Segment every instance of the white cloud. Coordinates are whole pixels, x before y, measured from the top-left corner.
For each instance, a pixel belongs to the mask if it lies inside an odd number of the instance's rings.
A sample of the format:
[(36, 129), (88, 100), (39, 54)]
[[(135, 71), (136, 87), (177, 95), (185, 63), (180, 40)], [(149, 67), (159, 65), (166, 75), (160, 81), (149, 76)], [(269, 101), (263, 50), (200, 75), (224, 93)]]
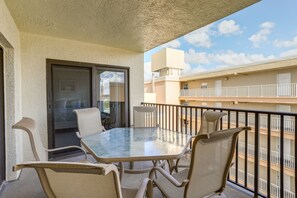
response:
[(260, 23), (260, 28), (265, 29), (270, 29), (274, 28), (275, 24), (272, 22), (265, 22), (261, 24)]
[(144, 81), (147, 81), (152, 79), (151, 64), (151, 62), (145, 62), (144, 65)]
[(197, 52), (193, 49), (189, 49), (189, 51), (185, 53), (185, 62), (191, 64), (208, 64), (211, 62), (208, 60), (207, 53), (203, 52)]
[(273, 44), (275, 45), (273, 46), (280, 47), (297, 47), (297, 36), (296, 36), (291, 40), (287, 40), (283, 41), (281, 40), (275, 40)]
[(200, 66), (193, 67), (189, 64), (185, 64), (185, 66), (183, 70), (182, 69), (182, 73), (183, 75), (193, 73), (203, 72), (207, 70), (204, 68), (205, 67), (198, 65)]
[(162, 45), (162, 47), (175, 48), (179, 48), (181, 45), (180, 41), (176, 39), (177, 40), (173, 40), (169, 42)]
[(275, 24), (271, 22), (265, 22), (260, 25), (260, 29), (257, 33), (252, 35), (249, 39), (252, 43), (253, 43), (254, 47), (259, 47), (261, 43), (262, 43), (268, 40), (268, 36), (271, 34), (273, 27), (274, 29)]
[(220, 34), (228, 35), (233, 34), (237, 34), (241, 33), (240, 28), (240, 26), (233, 20), (226, 20), (222, 21), (222, 22), (218, 24), (218, 30)]
[(294, 56), (296, 56), (297, 54), (297, 49), (293, 49), (291, 50), (285, 51), (280, 54), (281, 57)]
[(228, 51), (223, 53), (214, 54), (202, 52), (196, 52), (194, 49), (190, 49), (185, 55), (185, 60), (186, 64), (197, 65), (203, 66), (204, 64), (204, 69), (207, 65), (209, 67), (213, 67), (213, 69), (217, 68), (221, 68), (223, 67), (241, 65), (253, 63), (275, 58), (275, 57), (271, 55), (269, 56), (265, 56), (262, 54), (253, 54), (237, 53), (232, 51)]
[(184, 36), (184, 39), (189, 43), (195, 46), (200, 47), (210, 48), (212, 46), (212, 42), (210, 36), (212, 33), (213, 35), (213, 31), (211, 31), (211, 26), (212, 28), (213, 24), (209, 24), (211, 25), (208, 25), (192, 32)]
[(241, 65), (248, 64), (274, 58), (274, 56), (268, 56), (266, 57), (262, 54), (252, 54), (238, 53), (231, 51), (227, 51), (229, 52), (218, 54), (211, 54), (210, 57), (212, 60), (213, 61), (222, 65), (233, 66), (237, 65)]

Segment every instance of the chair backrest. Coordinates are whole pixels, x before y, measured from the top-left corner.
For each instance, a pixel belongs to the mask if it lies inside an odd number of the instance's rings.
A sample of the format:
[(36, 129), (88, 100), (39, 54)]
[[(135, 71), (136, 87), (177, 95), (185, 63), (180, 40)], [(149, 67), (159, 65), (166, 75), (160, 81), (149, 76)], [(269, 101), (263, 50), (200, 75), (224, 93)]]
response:
[(83, 137), (96, 133), (104, 131), (105, 129), (102, 124), (101, 118), (101, 114), (98, 108), (85, 108), (83, 109), (78, 109), (74, 110), (77, 116), (77, 121), (79, 133), (81, 137)]
[(86, 197), (90, 198), (105, 197), (111, 197), (109, 198), (118, 197), (122, 197), (121, 187), (120, 184), (118, 171), (114, 164), (88, 164), (80, 163), (58, 162), (27, 162), (29, 163), (20, 164), (15, 166), (13, 171), (16, 171), (25, 168), (34, 168), (37, 172), (43, 188), (48, 198), (53, 198)]
[(235, 148), (239, 133), (244, 130), (249, 130), (249, 127), (239, 127), (241, 128), (236, 128), (219, 131), (214, 132), (209, 134), (209, 138), (206, 134), (196, 136), (193, 143), (193, 147), (191, 157), (191, 161), (190, 168), (188, 176), (189, 182), (185, 188), (184, 197), (203, 197), (211, 194), (217, 192), (222, 192), (226, 185), (227, 174), (231, 165), (232, 159), (234, 155)]
[(133, 109), (133, 123), (134, 127), (157, 127), (157, 108), (154, 106), (134, 106)]
[(44, 147), (40, 138), (40, 134), (36, 131), (36, 122), (32, 119), (27, 117), (23, 117), (21, 120), (12, 126), (13, 129), (20, 129), (28, 134), (31, 146), (32, 151), (36, 161), (47, 161), (48, 159), (47, 153)]
[(209, 110), (207, 111), (205, 111), (202, 116), (202, 120), (198, 134), (198, 135), (203, 134), (207, 134), (210, 132), (217, 131), (219, 130), (220, 120), (223, 116), (227, 115), (226, 113), (217, 111)]

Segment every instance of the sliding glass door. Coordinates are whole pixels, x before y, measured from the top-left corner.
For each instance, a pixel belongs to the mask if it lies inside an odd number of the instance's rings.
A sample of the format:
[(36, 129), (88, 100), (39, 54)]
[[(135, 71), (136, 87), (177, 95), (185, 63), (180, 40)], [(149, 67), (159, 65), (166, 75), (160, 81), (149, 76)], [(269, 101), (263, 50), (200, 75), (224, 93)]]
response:
[(49, 148), (54, 148), (71, 145), (80, 145), (80, 142), (76, 135), (77, 130), (78, 132), (76, 116), (73, 110), (82, 108), (97, 107), (100, 109), (102, 123), (107, 130), (114, 127), (125, 127), (129, 126), (129, 95), (128, 91), (129, 83), (129, 68), (101, 65), (54, 60), (47, 60), (47, 76), (48, 120), (48, 138)]
[(1, 186), (1, 185), (5, 179), (5, 140), (4, 115), (4, 76), (3, 72), (4, 66), (4, 53), (2, 48), (0, 46), (0, 188)]
[(101, 68), (97, 68), (96, 81), (96, 95), (97, 107), (100, 109), (102, 118), (103, 118), (103, 123), (106, 129), (110, 129), (111, 128), (128, 126), (128, 122), (129, 122), (127, 113), (128, 111), (128, 91), (127, 74), (127, 70), (121, 69)]
[(76, 135), (77, 129), (77, 125), (76, 116), (73, 110), (75, 109), (86, 108), (91, 107), (91, 69), (82, 67), (75, 67), (59, 65), (52, 65), (51, 75), (52, 79), (51, 86), (52, 84), (52, 102), (52, 135), (51, 133), (52, 141), (52, 147), (54, 148), (71, 145), (80, 145), (80, 142)]

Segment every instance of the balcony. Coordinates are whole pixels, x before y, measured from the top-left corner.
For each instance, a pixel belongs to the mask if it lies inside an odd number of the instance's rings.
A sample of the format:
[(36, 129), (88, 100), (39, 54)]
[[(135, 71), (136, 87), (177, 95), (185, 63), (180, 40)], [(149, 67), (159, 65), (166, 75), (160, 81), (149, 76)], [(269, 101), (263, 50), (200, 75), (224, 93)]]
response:
[[(284, 154), (284, 166), (286, 167), (294, 170), (295, 168), (295, 156), (288, 154)], [(280, 153), (276, 151), (272, 150), (271, 151), (270, 153), (271, 163), (278, 165), (280, 165)], [(267, 161), (267, 148), (261, 147), (259, 147), (259, 155), (260, 160)], [(247, 147), (248, 151), (248, 155), (252, 157), (254, 157), (255, 151), (254, 145), (250, 144), (249, 143)], [(244, 154), (245, 152), (245, 143), (243, 142), (239, 142), (239, 146), (238, 149), (240, 153)]]
[(289, 103), (287, 104), (294, 103), (291, 99), (297, 97), (297, 83), (291, 83), (289, 84), (277, 84), (259, 85), (243, 86), (239, 86), (216, 88), (208, 88), (188, 89), (184, 89), (180, 90), (180, 100), (191, 100), (216, 101), (220, 100), (221, 101), (228, 101), (249, 102), (255, 102), (255, 101), (259, 102), (263, 101), (264, 102), (276, 103), (282, 101), (282, 103)]
[[(234, 184), (239, 188), (244, 189), (253, 193), (255, 197), (280, 197), (291, 198), (296, 197), (296, 192), (297, 186), (295, 179), (297, 176), (297, 171), (295, 171), (296, 157), (296, 152), (297, 144), (295, 140), (295, 135), (297, 131), (297, 113), (290, 113), (239, 109), (217, 108), (211, 107), (193, 106), (171, 105), (151, 103), (143, 103), (143, 105), (156, 106), (158, 111), (158, 116), (157, 120), (160, 127), (183, 133), (194, 135), (198, 133), (203, 112), (209, 109), (228, 113), (221, 121), (220, 128), (223, 129), (242, 126), (250, 126), (253, 130), (240, 133), (239, 141), (234, 158), (234, 164), (229, 173), (228, 181)], [(289, 154), (284, 141), (290, 140), (291, 144)], [(276, 146), (273, 138), (277, 138), (279, 146)], [(288, 176), (290, 181), (288, 186)]]
[[(275, 198), (280, 197), (280, 189), (279, 185), (272, 183), (270, 185), (271, 193), (271, 197)], [(267, 192), (267, 188), (268, 184), (267, 185), (267, 180), (259, 178), (259, 191), (264, 194), (268, 193)], [(247, 185), (252, 188), (252, 187), (254, 184), (254, 175), (249, 173), (248, 174)], [(295, 198), (295, 193), (289, 190), (285, 189), (284, 190), (284, 197), (289, 198)], [(244, 171), (239, 169), (238, 172), (238, 179), (240, 183), (243, 183), (244, 181)], [(230, 178), (235, 179), (235, 168), (233, 167), (231, 167), (230, 172)]]

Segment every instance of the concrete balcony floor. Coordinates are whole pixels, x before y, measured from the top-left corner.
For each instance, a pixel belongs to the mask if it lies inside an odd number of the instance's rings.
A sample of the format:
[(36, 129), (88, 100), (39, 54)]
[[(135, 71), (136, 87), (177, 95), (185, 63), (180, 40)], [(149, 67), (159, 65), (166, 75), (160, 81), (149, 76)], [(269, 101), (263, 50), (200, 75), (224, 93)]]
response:
[[(47, 198), (43, 190), (39, 181), (37, 173), (32, 169), (24, 169), (21, 174), (19, 179), (15, 181), (9, 182), (4, 185), (4, 187), (0, 193), (0, 198), (20, 198), (18, 197), (27, 198)], [(138, 188), (143, 178), (148, 177), (148, 174), (124, 174), (123, 182), (122, 186), (130, 188)], [(252, 196), (241, 191), (235, 188), (228, 185), (224, 192), (221, 196), (212, 196), (218, 198), (220, 197), (225, 198), (247, 198)], [(80, 156), (76, 156), (72, 157), (68, 157), (58, 161), (70, 161), (77, 162), (83, 158)], [(134, 166), (136, 168), (140, 166), (145, 167), (149, 166), (153, 163), (149, 162), (136, 162)], [(156, 188), (154, 188), (154, 198), (161, 198), (163, 197), (160, 191)], [(89, 160), (93, 157), (89, 156)], [(127, 166), (130, 164), (126, 164)]]

